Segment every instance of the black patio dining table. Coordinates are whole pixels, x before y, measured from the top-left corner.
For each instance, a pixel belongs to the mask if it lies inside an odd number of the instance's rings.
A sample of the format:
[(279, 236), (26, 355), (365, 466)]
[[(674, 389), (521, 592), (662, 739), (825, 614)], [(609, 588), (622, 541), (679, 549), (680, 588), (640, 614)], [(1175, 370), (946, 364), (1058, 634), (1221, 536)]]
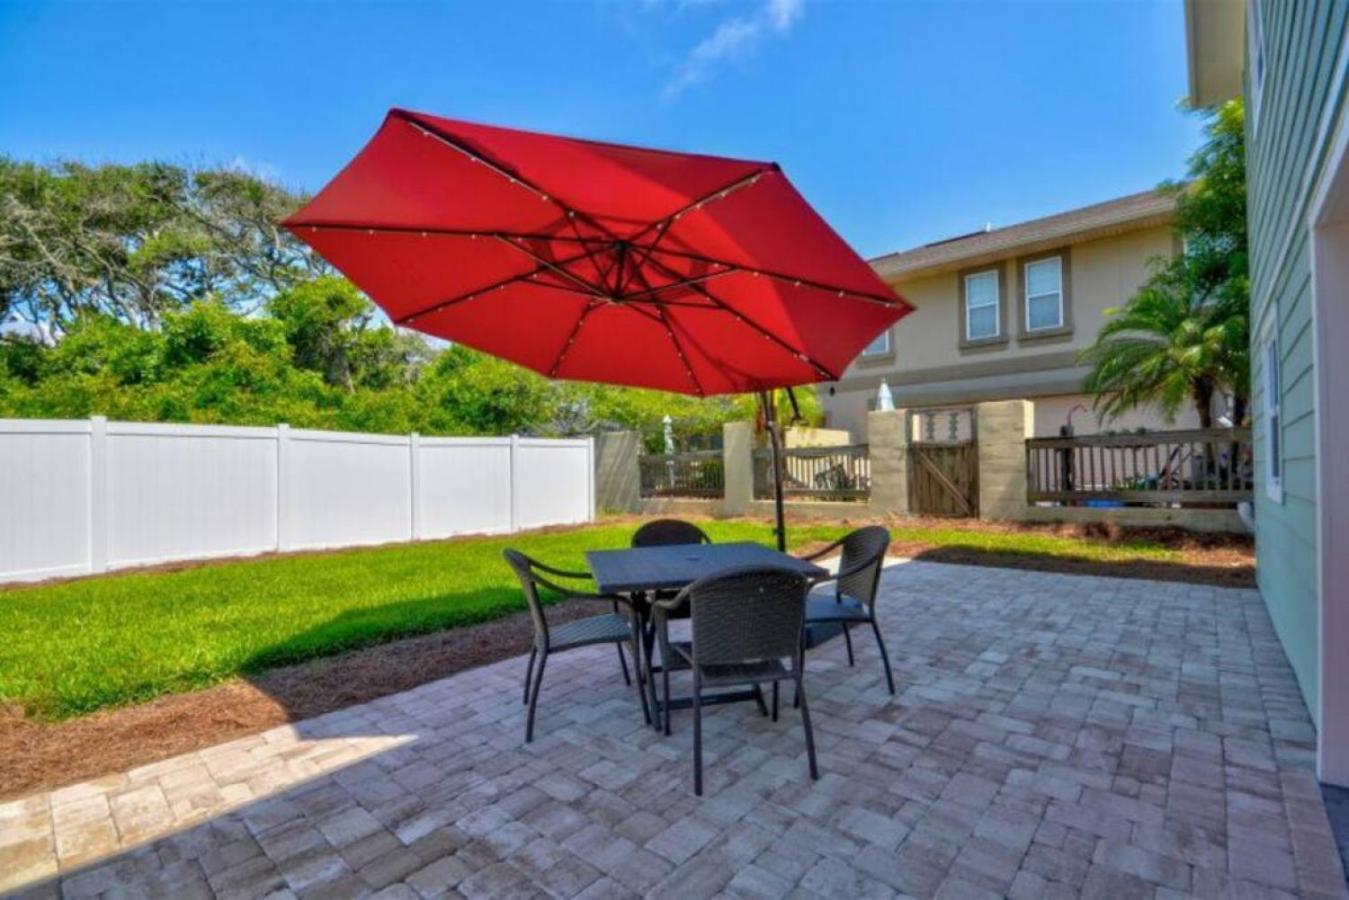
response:
[[(783, 566), (796, 570), (812, 580), (826, 577), (830, 573), (822, 567), (753, 542), (732, 542), (716, 544), (669, 545), (610, 550), (587, 551), (585, 555), (599, 591), (605, 594), (624, 594), (633, 598), (643, 639), (647, 689), (655, 710), (660, 708), (651, 674), (661, 670), (652, 663), (654, 637), (650, 605), (656, 591), (679, 590), (704, 576), (728, 569), (745, 566)], [(704, 705), (760, 698), (754, 691), (739, 691), (704, 697)], [(670, 699), (670, 709), (689, 708), (692, 699), (684, 697)]]

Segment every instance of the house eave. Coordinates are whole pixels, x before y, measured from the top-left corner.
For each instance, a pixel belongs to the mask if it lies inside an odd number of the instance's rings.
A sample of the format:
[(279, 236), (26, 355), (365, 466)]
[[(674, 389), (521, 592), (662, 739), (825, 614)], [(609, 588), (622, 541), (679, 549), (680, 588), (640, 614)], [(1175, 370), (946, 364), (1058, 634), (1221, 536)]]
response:
[(1193, 108), (1210, 107), (1240, 96), (1242, 92), (1246, 12), (1244, 0), (1184, 0), (1188, 81), (1188, 103)]
[(1175, 216), (1175, 196), (1152, 191), (984, 232), (943, 243), (916, 248), (872, 259), (870, 263), (881, 278), (892, 284), (917, 278), (950, 272), (1012, 256), (1025, 255), (1146, 228), (1170, 224)]

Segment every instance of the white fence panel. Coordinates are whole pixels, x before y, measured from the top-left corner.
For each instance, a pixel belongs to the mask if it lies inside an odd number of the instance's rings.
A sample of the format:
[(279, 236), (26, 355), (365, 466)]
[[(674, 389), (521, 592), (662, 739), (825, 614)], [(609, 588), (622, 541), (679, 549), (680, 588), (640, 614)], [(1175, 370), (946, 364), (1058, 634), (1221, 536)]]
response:
[(419, 439), (418, 504), (419, 538), (435, 538), (474, 533), (506, 533), (512, 530), (511, 509), (511, 438), (424, 438)]
[(172, 560), (258, 553), (277, 549), (277, 429), (128, 423), (107, 424), (108, 491), (108, 565), (113, 567), (149, 564)]
[(515, 528), (528, 528), (546, 525), (578, 523), (593, 519), (594, 486), (593, 443), (590, 439), (578, 440), (557, 440), (517, 438), (514, 473)]
[(594, 520), (593, 441), (508, 438), (432, 438), (264, 428), (107, 422), (96, 416), (88, 421), (0, 420), (0, 581), (29, 580), (169, 561), (285, 550), (363, 545), (477, 533), (507, 533), (526, 528)]
[(90, 517), (91, 429), (90, 421), (40, 421), (0, 420), (0, 579), (32, 579), (82, 573), (89, 570), (91, 549)]
[(290, 430), (282, 477), (282, 549), (298, 549), (335, 547), (412, 540), (410, 441), (409, 437), (316, 431)]

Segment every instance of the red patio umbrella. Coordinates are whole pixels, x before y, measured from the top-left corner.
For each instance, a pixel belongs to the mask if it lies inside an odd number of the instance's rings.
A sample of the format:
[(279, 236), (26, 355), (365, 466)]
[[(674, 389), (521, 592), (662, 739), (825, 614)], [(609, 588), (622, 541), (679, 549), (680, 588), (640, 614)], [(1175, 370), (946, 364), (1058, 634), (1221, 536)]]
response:
[(775, 454), (779, 545), (783, 540), (778, 434), (765, 391), (837, 378), (867, 342), (911, 310), (801, 197), (774, 163), (670, 152), (491, 127), (395, 109), (355, 159), (284, 225), (333, 264), (378, 303), (394, 322), (511, 360), (550, 377), (653, 388), (702, 396), (755, 391), (764, 402)]

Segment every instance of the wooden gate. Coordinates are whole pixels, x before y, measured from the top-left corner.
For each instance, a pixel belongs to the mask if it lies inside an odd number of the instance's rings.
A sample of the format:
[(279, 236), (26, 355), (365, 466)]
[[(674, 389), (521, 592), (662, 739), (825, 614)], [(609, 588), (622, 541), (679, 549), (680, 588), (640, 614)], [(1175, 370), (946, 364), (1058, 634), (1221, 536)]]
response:
[(978, 463), (977, 422), (973, 408), (952, 409), (911, 411), (908, 416), (909, 508), (915, 514), (952, 517), (978, 517)]

